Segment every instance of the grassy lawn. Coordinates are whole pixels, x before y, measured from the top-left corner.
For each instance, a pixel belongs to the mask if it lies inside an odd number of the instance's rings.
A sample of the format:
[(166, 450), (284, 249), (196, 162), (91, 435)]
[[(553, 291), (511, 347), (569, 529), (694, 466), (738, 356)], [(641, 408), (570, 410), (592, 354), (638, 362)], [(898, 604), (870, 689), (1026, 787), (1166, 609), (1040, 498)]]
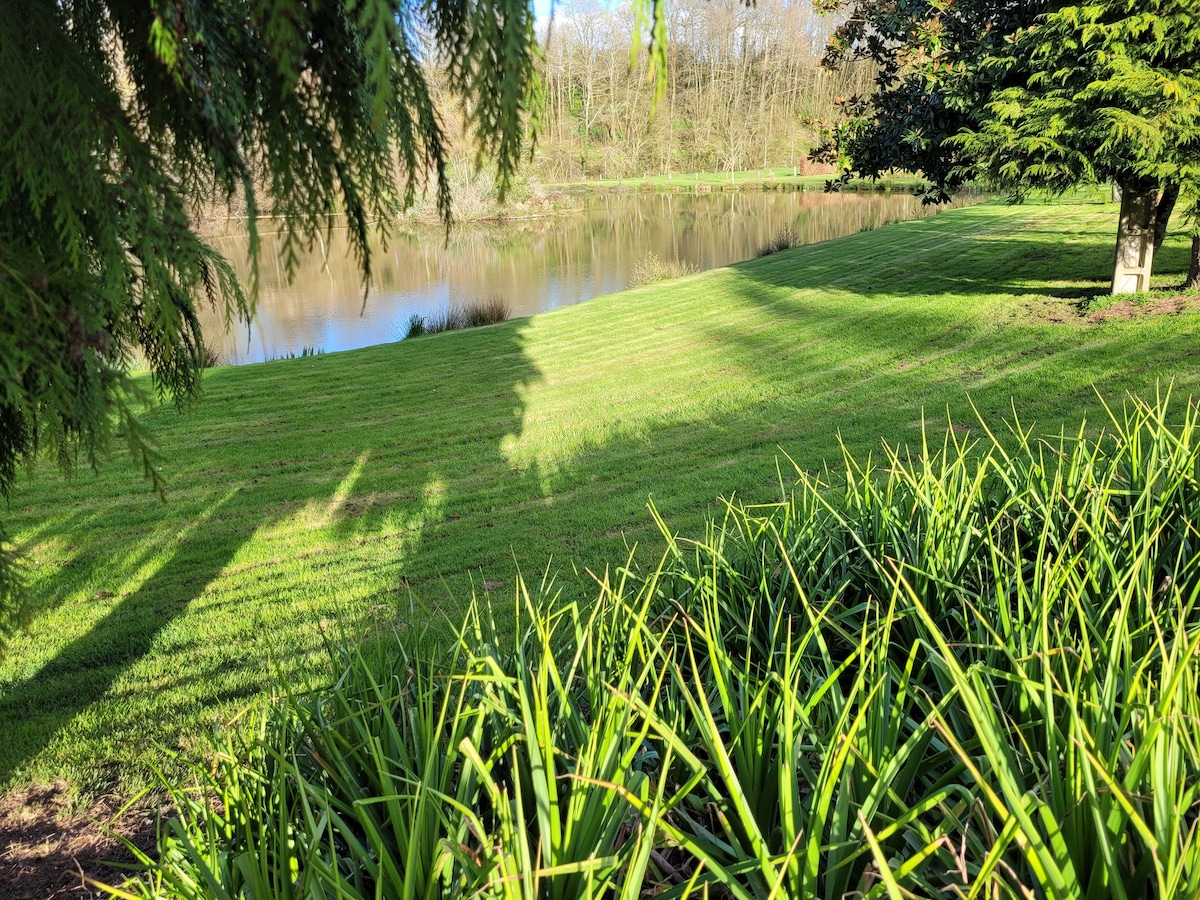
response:
[[(831, 175), (798, 175), (794, 167), (781, 167), (716, 173), (712, 172), (687, 173), (618, 179), (596, 179), (556, 186), (567, 189), (593, 191), (630, 190), (671, 191), (691, 191), (698, 187), (716, 189), (772, 190), (776, 189), (821, 191)], [(882, 178), (876, 182), (864, 179), (853, 180), (842, 189), (850, 191), (899, 190), (909, 191), (928, 182), (920, 178), (904, 176)]]
[[(971, 401), (994, 423), (1018, 408), (1024, 423), (1051, 430), (1101, 415), (1093, 385), (1112, 402), (1130, 391), (1151, 397), (1157, 381), (1173, 379), (1180, 395), (1200, 390), (1200, 316), (1193, 312), (1088, 325), (1074, 305), (1107, 286), (1117, 210), (1111, 203), (1005, 206), (995, 202), (889, 227), (495, 326), (344, 353), (210, 371), (203, 404), (186, 415), (164, 407), (145, 417), (160, 440), (172, 492), (164, 506), (121, 458), (67, 483), (51, 470), (21, 484), (7, 514), (30, 565), (35, 619), (0, 664), (0, 781), (7, 786), (62, 776), (83, 791), (142, 785), (168, 749), (194, 750), (209, 732), (261, 696), (276, 671), (322, 678), (324, 641), (414, 623), (456, 621), (472, 590), (510, 592), (517, 569), (536, 582), (549, 564), (569, 593), (584, 593), (585, 570), (623, 559), (629, 544), (657, 554), (658, 539), (645, 506), (651, 497), (673, 529), (693, 535), (720, 510), (719, 496), (774, 499), (782, 453), (811, 470), (839, 454), (838, 436), (855, 452), (919, 439), (922, 419), (971, 423)], [(1162, 285), (1178, 282), (1186, 266), (1184, 238), (1170, 237), (1158, 264)]]

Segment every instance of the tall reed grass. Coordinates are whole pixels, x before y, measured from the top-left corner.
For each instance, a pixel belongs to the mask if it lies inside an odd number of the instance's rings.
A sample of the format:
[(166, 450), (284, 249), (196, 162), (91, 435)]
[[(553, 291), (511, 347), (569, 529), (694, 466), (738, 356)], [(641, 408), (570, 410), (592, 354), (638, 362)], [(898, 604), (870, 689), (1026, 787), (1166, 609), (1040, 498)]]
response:
[(414, 313), (410, 318), (403, 338), (415, 337), (500, 323), (508, 320), (512, 315), (512, 308), (504, 297), (496, 293), (483, 298), (472, 299), (462, 304), (451, 304), (443, 310), (427, 318)]
[(634, 264), (630, 279), (630, 287), (638, 286), (681, 277), (699, 272), (698, 267), (693, 263), (686, 261), (661, 259), (655, 252), (649, 252)]
[(226, 357), (221, 351), (207, 344), (203, 344), (200, 349), (200, 354), (203, 368), (216, 368), (228, 364)]
[(667, 551), (654, 570), (637, 574), (629, 564), (601, 582), (592, 603), (561, 603), (547, 586), (516, 591), (516, 630), (499, 628), (487, 601), (477, 603), (450, 649), (409, 637), (343, 650), (337, 684), (263, 707), (251, 729), (232, 732), (190, 782), (170, 789), (180, 815), (165, 824), (147, 874), (117, 895), (190, 897), (817, 898), (869, 897), (1092, 898), (1199, 896), (1200, 646), (1200, 446), (1197, 409), (1190, 404), (1172, 427), (1164, 397), (1117, 411), (1102, 435), (1084, 430), (1041, 441), (1021, 426), (968, 441), (951, 429), (908, 454), (893, 448), (816, 476), (801, 473), (783, 501), (767, 506), (727, 505), (726, 516), (698, 541), (682, 541), (662, 525)]
[(801, 246), (803, 242), (801, 235), (797, 230), (789, 226), (784, 226), (774, 237), (758, 247), (755, 253), (755, 258), (761, 258), (779, 252)]

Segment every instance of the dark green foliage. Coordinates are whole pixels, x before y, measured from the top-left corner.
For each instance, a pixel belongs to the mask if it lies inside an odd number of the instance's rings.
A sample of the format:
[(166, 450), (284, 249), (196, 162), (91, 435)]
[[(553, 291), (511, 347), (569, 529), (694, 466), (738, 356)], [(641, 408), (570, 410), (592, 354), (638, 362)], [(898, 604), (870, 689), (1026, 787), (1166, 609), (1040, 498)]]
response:
[(880, 0), (825, 0), (818, 6), (828, 12), (850, 10), (846, 21), (837, 28), (826, 51), (825, 64), (834, 69), (848, 60), (867, 60), (877, 67), (875, 92), (869, 96), (842, 97), (843, 122), (819, 123), (822, 140), (812, 154), (817, 160), (836, 163), (842, 171), (830, 188), (847, 182), (852, 171), (862, 177), (877, 178), (892, 169), (925, 175), (932, 183), (922, 198), (927, 202), (944, 202), (964, 183), (963, 153), (945, 140), (975, 123), (992, 93), (1008, 84), (1001, 73), (984, 67), (983, 61), (1007, 48), (1006, 37), (1019, 28), (1030, 25), (1049, 4), (1047, 0), (965, 0), (955, 3), (921, 0), (897, 4)]
[[(869, 59), (880, 68), (873, 96), (846, 98), (847, 121), (828, 126), (819, 156), (840, 161), (863, 176), (876, 176), (892, 168), (923, 173), (935, 182), (929, 197), (939, 201), (970, 177), (985, 175), (1011, 189), (1046, 187), (1061, 190), (1081, 183), (1149, 181), (1152, 186), (1193, 179), (1200, 136), (1196, 99), (1200, 20), (1193, 5), (1166, 0), (1144, 3), (1121, 0), (1074, 6), (1048, 0), (970, 0), (964, 3), (919, 2), (900, 5), (860, 0), (830, 42), (826, 62), (835, 65), (847, 58)], [(835, 0), (826, 6), (839, 10), (848, 4)]]
[[(1194, 206), (1200, 176), (1200, 17), (1194, 4), (1168, 0), (1105, 0), (1087, 5), (1068, 5), (1058, 0), (968, 0), (964, 3), (891, 4), (874, 0), (857, 0), (849, 21), (838, 29), (826, 55), (831, 65), (847, 57), (872, 59), (880, 68), (875, 95), (846, 100), (847, 121), (823, 125), (823, 141), (815, 155), (843, 166), (843, 174), (828, 186), (835, 189), (853, 171), (873, 177), (892, 167), (922, 172), (935, 183), (923, 199), (940, 203), (967, 179), (978, 178), (1019, 198), (1032, 187), (1059, 192), (1079, 185), (1115, 181), (1126, 194), (1119, 232), (1113, 291), (1145, 289), (1153, 257), (1140, 248), (1138, 234), (1149, 228), (1158, 247), (1181, 189)], [(1124, 275), (1136, 259), (1132, 283)], [(843, 8), (843, 0), (830, 0), (830, 8)]]
[(1018, 194), (1032, 187), (1060, 191), (1082, 183), (1114, 181), (1128, 191), (1155, 192), (1171, 183), (1193, 185), (1200, 179), (1200, 12), (1192, 5), (1171, 0), (1106, 0), (1085, 6), (1067, 6), (1045, 15), (1032, 27), (1019, 30), (985, 61), (981, 71), (995, 74), (997, 83), (1012, 85), (996, 92), (980, 113), (978, 124), (947, 143), (962, 150), (990, 180)]

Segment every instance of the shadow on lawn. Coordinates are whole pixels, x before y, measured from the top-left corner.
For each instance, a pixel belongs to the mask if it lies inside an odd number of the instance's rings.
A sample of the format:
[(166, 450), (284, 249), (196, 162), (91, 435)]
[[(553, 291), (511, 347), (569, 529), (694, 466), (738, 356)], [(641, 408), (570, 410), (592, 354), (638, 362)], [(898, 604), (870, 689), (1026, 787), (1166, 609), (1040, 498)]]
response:
[[(165, 627), (187, 611), (189, 605), (233, 557), (245, 536), (210, 526), (219, 521), (232, 493), (214, 504), (194, 526), (181, 536), (169, 557), (141, 585), (122, 597), (87, 631), (64, 646), (30, 678), (20, 681), (0, 694), (0, 721), (9, 723), (2, 751), (7, 775), (15, 773), (72, 723), (81, 711), (103, 699), (118, 678), (147, 653)], [(87, 581), (88, 569), (76, 561), (73, 581)], [(183, 591), (163, 588), (181, 582), (191, 586)], [(95, 558), (94, 565), (105, 566), (105, 560)], [(152, 551), (140, 556), (143, 564)], [(96, 760), (102, 770), (106, 761)], [(102, 601), (110, 598), (102, 596), (93, 598)]]
[[(1112, 273), (1118, 204), (1102, 203), (1094, 204), (1094, 227), (1079, 235), (1053, 228), (1054, 205), (1041, 206), (1048, 220), (1046, 229), (1022, 229), (1015, 235), (985, 218), (973, 219), (973, 214), (984, 215), (986, 207), (888, 225), (889, 241), (880, 241), (878, 233), (851, 235), (837, 241), (838, 253), (829, 253), (830, 245), (803, 247), (752, 266), (753, 280), (764, 285), (843, 288), (865, 296), (936, 296), (940, 294), (1040, 296), (1071, 300), (1108, 292)], [(1155, 256), (1154, 274), (1177, 273), (1181, 284), (1188, 267), (1189, 244), (1184, 236), (1173, 232)], [(878, 264), (879, 255), (889, 255), (902, 243), (906, 249), (902, 266)], [(746, 263), (733, 265), (733, 270), (746, 271)], [(1084, 287), (1070, 286), (1065, 282), (1084, 282)], [(798, 271), (797, 260), (805, 260), (802, 271)]]
[[(972, 403), (1001, 432), (1016, 410), (1024, 424), (1076, 428), (1085, 413), (1094, 425), (1106, 421), (1097, 394), (1119, 406), (1127, 390), (1152, 398), (1159, 379), (1178, 378), (1180, 398), (1197, 386), (1196, 347), (1177, 330), (1149, 328), (1119, 341), (1103, 326), (1065, 327), (993, 314), (1045, 296), (1067, 308), (1082, 296), (1103, 292), (1113, 256), (1107, 228), (1115, 227), (1116, 206), (1106, 206), (1077, 234), (996, 227), (971, 211), (891, 226), (889, 231), (852, 236), (818, 248), (801, 248), (715, 273), (706, 281), (712, 303), (663, 304), (649, 320), (662, 342), (692, 348), (685, 390), (697, 395), (712, 387), (715, 399), (679, 402), (671, 384), (659, 388), (671, 413), (626, 423), (585, 451), (592, 460), (567, 465), (549, 478), (549, 491), (565, 495), (593, 459), (624, 456), (629, 479), (653, 496), (670, 524), (690, 526), (672, 511), (674, 496), (696, 495), (698, 481), (708, 484), (712, 498), (734, 494), (755, 503), (778, 496), (771, 460), (798, 450), (797, 463), (811, 471), (838, 457), (838, 437), (858, 452), (877, 450), (881, 438), (892, 444), (920, 444), (922, 422), (930, 422), (932, 439), (940, 439), (948, 412), (959, 429), (977, 425)], [(596, 372), (618, 371), (623, 365), (658, 365), (657, 354), (596, 356)], [(1185, 250), (1176, 241), (1166, 246), (1157, 271), (1171, 273), (1186, 270)], [(913, 245), (915, 252), (870, 265), (884, 236), (892, 245)], [(589, 405), (590, 415), (618, 423), (627, 416), (618, 398), (612, 406)], [(750, 401), (741, 406), (718, 399), (729, 382), (741, 382)], [(546, 391), (536, 405), (561, 410), (569, 398)], [(948, 305), (943, 294), (963, 294), (963, 304)], [(650, 348), (646, 333), (628, 338)], [(711, 505), (708, 513), (720, 517), (720, 505)], [(667, 370), (679, 371), (664, 353)], [(1095, 289), (1070, 282), (1094, 282)]]
[[(752, 280), (765, 285), (841, 289), (865, 296), (927, 297), (945, 294), (978, 295), (1040, 295), (1074, 299), (1105, 291), (1111, 274), (1113, 245), (1090, 236), (1073, 240), (1067, 253), (1048, 235), (1044, 242), (1023, 234), (1018, 239), (1004, 235), (977, 234), (967, 229), (955, 234), (946, 229), (936, 233), (938, 240), (904, 258), (904, 266), (880, 265), (869, 236), (853, 235), (841, 240), (843, 253), (831, 260), (826, 248), (803, 247), (769, 258), (768, 263), (753, 267)], [(941, 216), (932, 219), (901, 223), (888, 227), (909, 230), (943, 224)], [(748, 269), (744, 262), (730, 268), (742, 273)], [(1068, 286), (1063, 282), (1085, 282), (1084, 287)], [(804, 264), (805, 256), (813, 257), (813, 263)], [(1173, 248), (1167, 248), (1166, 255), (1174, 256)]]
[[(63, 774), (88, 794), (150, 779), (144, 763), (156, 755), (146, 737), (169, 749), (182, 748), (305, 660), (319, 659), (327, 640), (388, 626), (407, 617), (406, 566), (428, 535), (469, 490), (472, 469), (507, 469), (499, 443), (521, 423), (520, 388), (536, 377), (522, 353), (517, 322), (463, 342), (464, 354), (445, 351), (453, 336), (380, 347), (359, 355), (351, 377), (328, 356), (208, 373), (205, 400), (191, 415), (165, 409), (148, 417), (171, 466), (169, 503), (159, 504), (115, 462), (96, 478), (81, 474), (63, 503), (61, 481), (51, 474), (22, 485), (14, 531), (26, 533), (26, 550), (39, 548), (46, 568), (35, 574), (34, 625), (39, 641), (61, 641), (43, 662), (30, 666), (40, 648), (20, 635), (0, 667), (0, 786), (61, 774), (36, 761), (49, 748), (74, 764)], [(414, 394), (405, 377), (415, 372), (445, 387), (442, 397)], [(326, 561), (337, 555), (349, 561), (325, 575)], [(303, 677), (321, 678), (323, 669), (305, 664)], [(89, 605), (105, 608), (92, 622)], [(482, 372), (487, 384), (471, 383)]]

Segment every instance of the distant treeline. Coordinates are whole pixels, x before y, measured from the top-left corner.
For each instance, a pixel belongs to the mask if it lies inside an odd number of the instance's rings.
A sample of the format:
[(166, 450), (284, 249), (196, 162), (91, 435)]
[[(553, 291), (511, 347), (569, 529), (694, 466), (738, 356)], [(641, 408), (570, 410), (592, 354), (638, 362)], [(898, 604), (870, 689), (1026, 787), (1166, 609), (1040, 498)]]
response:
[(809, 0), (760, 0), (751, 7), (738, 0), (673, 0), (668, 6), (669, 59), (667, 89), (652, 118), (653, 87), (646, 79), (644, 66), (629, 66), (633, 18), (627, 3), (610, 10), (596, 0), (569, 0), (556, 6), (554, 19), (543, 35), (545, 86), (537, 151), (531, 174), (545, 183), (701, 171), (734, 171), (772, 166), (795, 166), (802, 172), (810, 170), (806, 156), (815, 139), (805, 120), (832, 116), (835, 98), (869, 91), (873, 70), (861, 64), (836, 72), (821, 69), (820, 58), (835, 21), (816, 12)]
[[(444, 128), (456, 217), (463, 220), (497, 217), (515, 204), (536, 211), (555, 207), (554, 193), (542, 187), (585, 180), (706, 172), (726, 173), (761, 168), (795, 167), (798, 174), (828, 171), (807, 160), (817, 138), (808, 121), (835, 116), (835, 99), (870, 92), (874, 70), (866, 63), (854, 63), (834, 72), (819, 64), (828, 38), (839, 19), (815, 12), (811, 0), (759, 0), (749, 7), (741, 0), (671, 0), (666, 9), (669, 45), (666, 89), (654, 110), (654, 86), (647, 77), (646, 35), (641, 33), (638, 60), (630, 65), (635, 19), (627, 1), (608, 9), (600, 0), (566, 0), (555, 4), (554, 18), (541, 26), (543, 94), (530, 118), (537, 137), (533, 159), (522, 167), (505, 208), (498, 204), (494, 174), (487, 158), (479, 159), (464, 120), (470, 116), (449, 89), (443, 70), (426, 70)], [(215, 221), (245, 213), (238, 195), (216, 199), (196, 210), (199, 219)], [(424, 173), (413, 218), (435, 222), (431, 173)], [(268, 185), (262, 184), (262, 212), (270, 209)]]

